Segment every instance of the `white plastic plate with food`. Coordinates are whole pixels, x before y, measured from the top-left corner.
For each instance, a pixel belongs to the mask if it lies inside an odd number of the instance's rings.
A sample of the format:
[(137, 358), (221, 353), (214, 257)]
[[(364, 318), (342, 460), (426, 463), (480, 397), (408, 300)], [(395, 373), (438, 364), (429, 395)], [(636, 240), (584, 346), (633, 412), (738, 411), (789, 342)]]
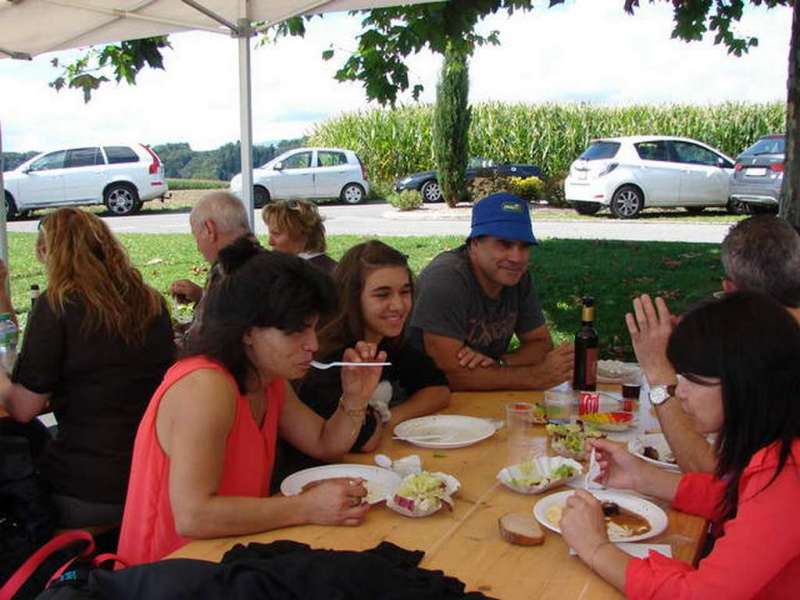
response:
[[(666, 513), (658, 506), (643, 498), (619, 492), (605, 491), (592, 491), (593, 495), (604, 504), (604, 512), (612, 513), (605, 515), (610, 542), (630, 542), (642, 540), (657, 536), (667, 528), (668, 520)], [(533, 508), (534, 517), (545, 527), (557, 533), (561, 533), (559, 523), (568, 497), (575, 493), (574, 489), (547, 496), (539, 500)]]
[(552, 457), (538, 457), (518, 464), (505, 467), (498, 472), (497, 478), (503, 485), (516, 492), (524, 494), (538, 494), (565, 484), (582, 473), (582, 465), (575, 460), (559, 456)]
[(385, 500), (393, 495), (401, 483), (401, 477), (392, 471), (374, 466), (354, 464), (334, 464), (311, 468), (296, 472), (283, 480), (280, 487), (281, 493), (285, 496), (292, 496), (300, 494), (304, 489), (325, 480), (346, 478), (351, 479), (359, 478), (365, 480), (365, 486), (367, 490), (367, 503), (375, 504)]
[(405, 516), (412, 517), (426, 517), (444, 508), (452, 509), (453, 502), (452, 497), (460, 488), (460, 482), (454, 477), (446, 473), (421, 471), (421, 473), (411, 474), (405, 477), (393, 495), (387, 499), (387, 507)]
[(628, 443), (628, 450), (633, 454), (645, 461), (670, 471), (681, 472), (680, 468), (675, 461), (673, 453), (662, 433), (653, 433), (651, 434), (641, 434), (631, 439)]
[(597, 360), (597, 372), (598, 382), (603, 383), (619, 383), (627, 378), (635, 376), (640, 373), (640, 369), (637, 363), (628, 363), (616, 360)]
[(407, 420), (394, 427), (394, 438), (425, 448), (444, 449), (465, 447), (479, 442), (492, 436), (496, 430), (493, 424), (486, 419), (457, 415), (433, 415)]

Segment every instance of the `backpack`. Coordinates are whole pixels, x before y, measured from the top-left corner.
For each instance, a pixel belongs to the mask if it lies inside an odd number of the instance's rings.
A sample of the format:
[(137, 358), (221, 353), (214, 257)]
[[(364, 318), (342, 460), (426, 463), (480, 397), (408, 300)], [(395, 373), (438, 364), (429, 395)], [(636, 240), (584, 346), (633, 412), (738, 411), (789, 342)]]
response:
[(27, 424), (16, 423), (8, 419), (2, 419), (0, 425), (0, 585), (38, 548), (52, 537), (56, 523), (56, 513), (46, 486), (37, 474), (34, 463), (34, 455), (43, 444), (43, 438), (49, 437), (43, 425), (37, 421)]

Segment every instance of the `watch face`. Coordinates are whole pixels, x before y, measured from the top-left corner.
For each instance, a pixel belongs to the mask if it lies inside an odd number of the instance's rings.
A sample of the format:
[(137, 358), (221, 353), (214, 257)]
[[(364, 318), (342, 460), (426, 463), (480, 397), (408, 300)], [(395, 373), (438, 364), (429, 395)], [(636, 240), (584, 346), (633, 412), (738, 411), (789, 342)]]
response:
[(668, 386), (659, 385), (654, 387), (650, 389), (649, 396), (650, 400), (653, 405), (660, 405), (669, 398), (672, 394)]

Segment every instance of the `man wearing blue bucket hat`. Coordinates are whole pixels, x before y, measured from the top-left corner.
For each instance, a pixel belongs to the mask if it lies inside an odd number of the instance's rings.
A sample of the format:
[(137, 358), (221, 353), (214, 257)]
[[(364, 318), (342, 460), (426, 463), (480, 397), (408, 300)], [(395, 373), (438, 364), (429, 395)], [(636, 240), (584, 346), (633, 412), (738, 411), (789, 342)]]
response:
[[(564, 344), (554, 349), (529, 270), (530, 247), (536, 244), (527, 202), (512, 194), (496, 192), (473, 205), (470, 235), (462, 247), (439, 254), (421, 273), (416, 286), (417, 292), (408, 334), (411, 343), (425, 350), (447, 375), (453, 390), (527, 389), (546, 389), (570, 379), (573, 362), (572, 344)], [(509, 342), (515, 333), (521, 344), (513, 353), (508, 351)]]

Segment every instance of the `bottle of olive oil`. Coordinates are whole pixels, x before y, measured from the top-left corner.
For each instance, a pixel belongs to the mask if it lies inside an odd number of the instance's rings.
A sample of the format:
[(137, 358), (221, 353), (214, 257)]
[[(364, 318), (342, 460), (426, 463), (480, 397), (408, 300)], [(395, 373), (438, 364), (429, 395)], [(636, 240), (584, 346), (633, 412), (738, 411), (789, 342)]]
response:
[(582, 300), (582, 307), (581, 326), (575, 336), (574, 349), (574, 362), (573, 389), (583, 391), (595, 391), (597, 382), (598, 335), (594, 325), (594, 298), (586, 296)]

